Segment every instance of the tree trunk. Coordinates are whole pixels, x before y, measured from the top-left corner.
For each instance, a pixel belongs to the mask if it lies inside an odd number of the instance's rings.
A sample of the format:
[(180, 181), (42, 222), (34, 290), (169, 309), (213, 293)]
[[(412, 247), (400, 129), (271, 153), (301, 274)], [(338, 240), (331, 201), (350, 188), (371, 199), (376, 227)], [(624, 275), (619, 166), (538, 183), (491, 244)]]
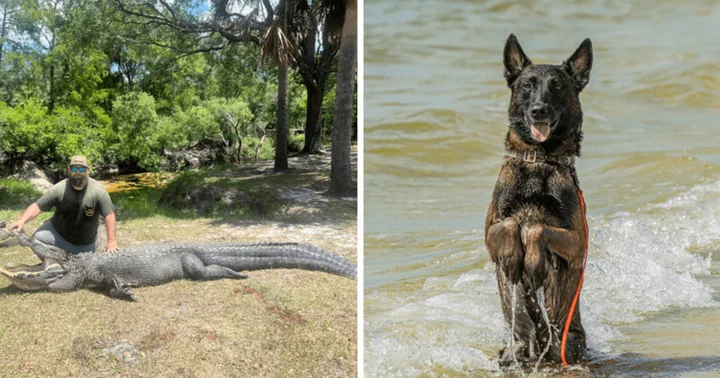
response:
[(346, 0), (346, 10), (339, 52), (339, 61), (332, 135), (331, 178), (329, 193), (337, 195), (356, 193), (356, 189), (353, 184), (353, 180), (350, 149), (350, 140), (353, 117), (353, 100), (355, 75), (357, 60), (357, 5), (356, 0)]
[(243, 147), (243, 142), (241, 138), (239, 136), (238, 139), (238, 148), (236, 152), (236, 160), (241, 164), (245, 163), (244, 162), (242, 151)]
[(274, 170), (276, 172), (284, 171), (288, 169), (288, 152), (287, 150), (288, 138), (288, 65), (278, 64), (278, 90), (276, 144)]
[(5, 36), (6, 36), (7, 24), (8, 11), (7, 6), (7, 4), (3, 10), (3, 13), (2, 28), (0, 32), (0, 64), (2, 61), (2, 57), (3, 53)]
[(49, 86), (50, 84), (49, 90), (49, 94), (48, 115), (52, 115), (54, 109), (55, 101), (55, 64), (51, 63), (49, 71), (50, 81)]
[(310, 88), (306, 86), (307, 92), (307, 107), (306, 116), (305, 139), (304, 145), (302, 153), (307, 154), (317, 154), (321, 152), (322, 143), (321, 142), (322, 134), (319, 120), (321, 115), (324, 96), (325, 87), (319, 85), (314, 88)]
[(53, 114), (55, 103), (55, 57), (53, 56), (54, 48), (56, 44), (56, 37), (55, 30), (52, 30), (52, 38), (51, 38), (47, 56), (51, 57), (50, 58), (49, 79), (49, 95), (48, 114), (51, 115)]
[(255, 161), (256, 163), (259, 159), (259, 154), (265, 139), (266, 135), (264, 134), (260, 139), (258, 146), (256, 147), (255, 154)]

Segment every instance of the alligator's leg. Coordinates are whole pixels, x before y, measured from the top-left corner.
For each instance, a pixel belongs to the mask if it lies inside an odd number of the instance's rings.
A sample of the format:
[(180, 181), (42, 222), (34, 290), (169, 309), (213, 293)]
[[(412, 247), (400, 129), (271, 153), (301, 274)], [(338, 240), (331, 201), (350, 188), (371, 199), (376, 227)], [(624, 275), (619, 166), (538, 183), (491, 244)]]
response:
[(65, 292), (77, 290), (80, 286), (79, 280), (78, 280), (76, 275), (72, 273), (68, 273), (61, 278), (56, 281), (52, 283), (48, 286), (49, 290), (53, 292)]
[(137, 297), (127, 289), (124, 289), (118, 286), (114, 286), (109, 288), (108, 292), (108, 296), (112, 297), (133, 302), (137, 302)]
[(181, 256), (181, 263), (187, 279), (188, 278), (199, 280), (214, 280), (226, 278), (241, 279), (247, 278), (248, 276), (235, 271), (229, 268), (218, 265), (210, 265), (206, 266), (199, 257), (191, 253)]
[(96, 269), (86, 272), (85, 281), (80, 283), (75, 287), (95, 287), (107, 290), (106, 294), (111, 297), (131, 301), (135, 301), (138, 299), (129, 290), (124, 289), (113, 273), (106, 267), (103, 266)]
[(123, 288), (122, 286), (113, 273), (108, 270), (109, 269), (102, 267), (99, 272), (99, 277), (93, 277), (93, 279), (99, 279), (99, 284), (103, 287), (108, 288), (108, 296), (124, 300), (131, 301), (137, 301), (137, 297), (133, 294), (127, 289)]

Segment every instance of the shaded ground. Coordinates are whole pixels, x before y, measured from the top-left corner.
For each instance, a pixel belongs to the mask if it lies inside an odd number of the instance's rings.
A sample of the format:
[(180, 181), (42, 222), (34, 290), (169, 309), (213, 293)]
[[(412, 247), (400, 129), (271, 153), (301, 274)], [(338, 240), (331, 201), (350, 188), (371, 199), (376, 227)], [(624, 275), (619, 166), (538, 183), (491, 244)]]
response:
[[(243, 376), (279, 377), (312, 376), (355, 376), (357, 369), (357, 282), (322, 273), (293, 270), (252, 271), (248, 280), (225, 280), (210, 282), (177, 281), (163, 286), (133, 289), (140, 302), (132, 303), (111, 299), (99, 293), (85, 290), (64, 294), (19, 292), (3, 276), (0, 280), (0, 376), (101, 376), (206, 377)], [(282, 175), (269, 175), (267, 164), (226, 170), (216, 176), (225, 175), (235, 180), (243, 180), (255, 175), (258, 183), (285, 176), (283, 194), (288, 200), (284, 210), (265, 219), (199, 218), (174, 214), (144, 215), (134, 211), (125, 218), (119, 210), (118, 235), (120, 247), (158, 241), (287, 241), (308, 242), (357, 262), (357, 244), (356, 199), (330, 199), (322, 195), (322, 184), (329, 181), (329, 166), (318, 169), (292, 160), (304, 161), (308, 156), (290, 160), (293, 170)], [(34, 264), (38, 262), (29, 249), (14, 247), (0, 250), (0, 264), (19, 263)], [(1, 219), (18, 219), (22, 209), (0, 209)], [(52, 214), (46, 212), (25, 227), (31, 233)], [(127, 190), (113, 194), (113, 199), (129, 195)], [(330, 159), (329, 155), (309, 158)]]
[[(330, 185), (330, 154), (293, 157), (289, 159), (290, 170), (283, 173), (272, 173), (273, 162), (265, 161), (239, 166), (218, 167), (196, 172), (187, 172), (180, 176), (172, 173), (147, 173), (121, 176), (101, 181), (110, 192), (117, 207), (118, 215), (127, 220), (157, 214), (179, 219), (194, 218), (198, 213), (232, 223), (239, 219), (249, 219), (298, 224), (336, 224), (344, 222), (356, 223), (357, 197), (336, 198), (325, 195)], [(153, 203), (165, 203), (165, 208), (158, 208), (152, 204), (137, 203), (151, 198)], [(353, 168), (356, 173), (357, 151), (352, 151)], [(149, 211), (145, 212), (137, 210), (146, 206)], [(126, 212), (127, 207), (136, 211)], [(169, 207), (176, 211), (168, 211)]]

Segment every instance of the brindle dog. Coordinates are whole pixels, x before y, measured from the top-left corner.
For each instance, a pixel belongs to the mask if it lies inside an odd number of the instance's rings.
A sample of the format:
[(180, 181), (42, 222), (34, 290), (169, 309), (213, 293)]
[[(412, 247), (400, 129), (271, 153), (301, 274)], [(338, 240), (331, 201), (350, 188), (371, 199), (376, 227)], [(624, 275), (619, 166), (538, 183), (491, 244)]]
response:
[[(573, 160), (580, 155), (583, 116), (578, 95), (588, 82), (593, 59), (592, 46), (589, 39), (584, 40), (574, 53), (560, 65), (534, 65), (525, 54), (515, 36), (511, 34), (504, 47), (504, 75), (512, 94), (508, 111), (509, 125), (505, 146), (509, 155), (505, 157), (487, 214), (485, 229), (486, 246), (496, 267), (503, 312), (512, 330), (509, 345), (501, 351), (500, 364), (519, 362), (561, 362), (561, 347), (564, 328), (583, 273), (587, 237), (583, 204)], [(573, 312), (565, 349), (565, 359), (570, 364), (584, 361), (586, 356), (586, 340), (578, 304)]]

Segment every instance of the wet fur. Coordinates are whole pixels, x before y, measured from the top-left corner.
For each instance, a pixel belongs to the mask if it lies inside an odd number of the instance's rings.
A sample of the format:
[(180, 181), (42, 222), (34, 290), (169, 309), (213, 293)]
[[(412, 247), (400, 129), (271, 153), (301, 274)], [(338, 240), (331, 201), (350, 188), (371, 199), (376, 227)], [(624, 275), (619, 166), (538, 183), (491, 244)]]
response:
[[(541, 362), (561, 363), (560, 344), (566, 320), (581, 276), (586, 240), (583, 217), (574, 167), (549, 163), (531, 163), (518, 159), (506, 157), (501, 169), (487, 214), (485, 229), (485, 241), (492, 260), (497, 264), (497, 274), (503, 313), (509, 325), (512, 319), (512, 289), (516, 286), (515, 331), (509, 344), (501, 353), (501, 364), (516, 361), (536, 362), (546, 349)], [(588, 82), (592, 61), (592, 47), (589, 40), (585, 40), (571, 57), (560, 65), (533, 65), (522, 50), (515, 36), (511, 35), (507, 40), (504, 52), (505, 77), (512, 92), (508, 114), (509, 128), (505, 143), (509, 151), (541, 151), (549, 156), (560, 155), (579, 156), (582, 137), (582, 113), (579, 94)], [(578, 304), (573, 315), (566, 347), (567, 363), (576, 363), (585, 360), (586, 344)], [(536, 141), (531, 130), (532, 122), (546, 122), (553, 126), (545, 142)], [(544, 293), (544, 303), (552, 330), (550, 334), (538, 302), (538, 289)]]

